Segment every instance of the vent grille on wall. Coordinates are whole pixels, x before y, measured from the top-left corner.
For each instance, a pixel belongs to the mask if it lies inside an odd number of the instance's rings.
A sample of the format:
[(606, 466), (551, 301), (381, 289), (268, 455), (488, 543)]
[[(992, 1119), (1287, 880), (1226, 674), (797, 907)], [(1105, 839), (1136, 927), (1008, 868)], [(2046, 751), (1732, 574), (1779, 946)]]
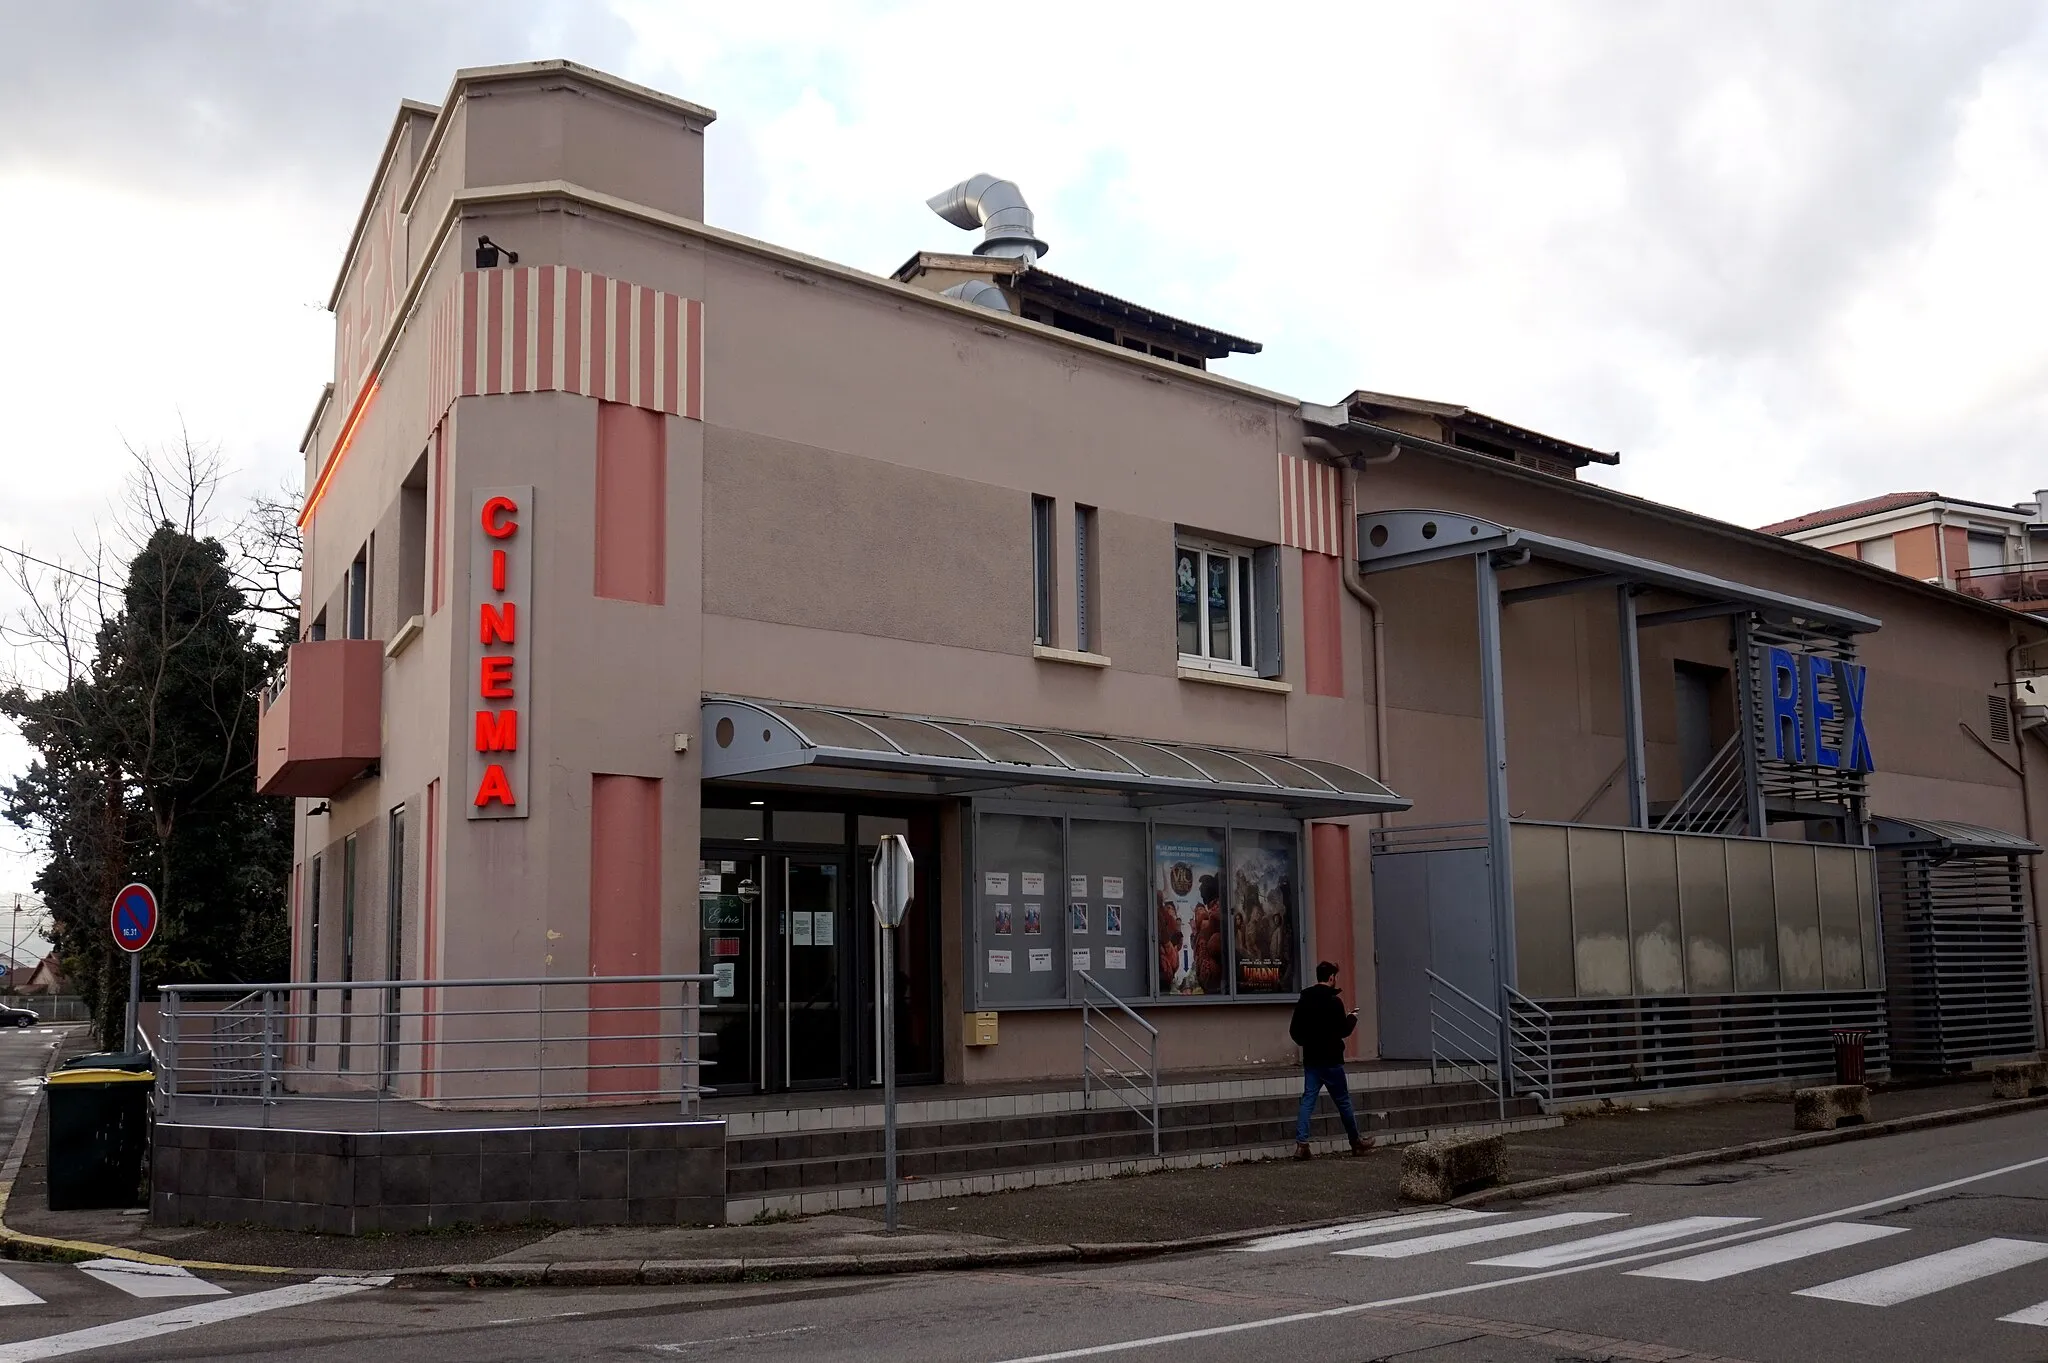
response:
[(1995, 743), (2010, 743), (2012, 739), (2011, 708), (2006, 699), (1997, 693), (1987, 697), (1988, 737)]

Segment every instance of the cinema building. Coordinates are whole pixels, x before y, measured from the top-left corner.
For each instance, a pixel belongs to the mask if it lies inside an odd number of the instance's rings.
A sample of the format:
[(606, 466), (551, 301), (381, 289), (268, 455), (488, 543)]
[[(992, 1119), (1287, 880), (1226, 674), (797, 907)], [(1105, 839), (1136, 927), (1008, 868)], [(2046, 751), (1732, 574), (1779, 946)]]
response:
[[(2043, 753), (2012, 692), (2047, 636), (2037, 618), (1816, 548), (1606, 490), (1581, 474), (1618, 457), (1457, 406), (1361, 391), (1325, 405), (1233, 380), (1227, 361), (1258, 344), (1056, 275), (1021, 191), (984, 175), (936, 195), (931, 240), (889, 277), (806, 256), (705, 222), (702, 167), (709, 109), (559, 61), (460, 72), (441, 106), (404, 105), (377, 165), (335, 289), (336, 369), (306, 433), (304, 634), (263, 722), (262, 790), (297, 799), (292, 1024), (280, 1082), (441, 1111), (467, 1090), (429, 1075), (463, 1021), (430, 1021), (432, 989), (349, 988), (358, 981), (561, 981), (545, 1018), (551, 1078), (518, 1078), (541, 1114), (627, 1092), (601, 1077), (644, 1064), (667, 1103), (694, 1074), (696, 1117), (724, 1121), (727, 1211), (848, 1206), (871, 1198), (881, 985), (867, 865), (882, 834), (909, 838), (918, 891), (897, 941), (895, 1048), (922, 1188), (945, 1192), (1106, 1170), (1116, 1161), (1291, 1145), (1290, 1003), (1318, 960), (1336, 961), (1361, 1016), (1355, 1047), (1364, 1107), (1388, 1133), (1523, 1119), (1601, 1094), (1786, 1080), (1832, 1070), (1834, 1029), (1864, 1030), (1870, 1068), (1946, 1068), (2038, 1046), (2033, 900)], [(703, 1036), (627, 1044), (598, 996), (664, 1011), (683, 984), (578, 985), (591, 977), (688, 977)]]

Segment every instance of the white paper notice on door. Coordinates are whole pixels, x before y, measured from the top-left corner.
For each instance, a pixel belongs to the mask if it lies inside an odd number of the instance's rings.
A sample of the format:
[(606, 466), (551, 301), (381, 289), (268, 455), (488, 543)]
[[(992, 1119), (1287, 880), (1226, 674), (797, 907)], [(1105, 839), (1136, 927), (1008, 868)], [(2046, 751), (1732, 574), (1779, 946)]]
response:
[(794, 946), (812, 946), (813, 915), (807, 911), (797, 911), (790, 914), (791, 942)]
[(735, 994), (736, 972), (736, 962), (718, 962), (713, 964), (713, 996), (717, 999), (733, 998)]
[(1029, 953), (1029, 969), (1033, 972), (1050, 972), (1051, 968), (1052, 950), (1048, 948), (1030, 948)]
[(835, 945), (836, 937), (836, 917), (834, 913), (827, 911), (813, 914), (812, 944), (821, 947), (831, 947)]
[(708, 893), (715, 894), (721, 891), (722, 885), (720, 873), (700, 871), (700, 893)]
[(1012, 952), (1007, 949), (989, 950), (988, 957), (989, 974), (1007, 975), (1012, 973)]
[(1106, 947), (1104, 955), (1104, 970), (1121, 970), (1126, 968), (1126, 948), (1120, 947)]
[(1088, 897), (1088, 892), (1089, 877), (1085, 875), (1069, 875), (1069, 898), (1078, 899), (1084, 899)]
[(1021, 882), (1021, 894), (1027, 896), (1042, 896), (1045, 891), (1045, 875), (1041, 872), (1021, 872), (1020, 876)]
[(1002, 896), (1009, 894), (1010, 877), (1008, 872), (989, 871), (984, 873), (984, 894), (992, 896)]
[(1105, 876), (1102, 879), (1102, 899), (1120, 902), (1124, 897), (1124, 881), (1123, 877)]
[(1092, 950), (1088, 948), (1078, 948), (1071, 951), (1072, 968), (1081, 971), (1088, 971), (1092, 969)]

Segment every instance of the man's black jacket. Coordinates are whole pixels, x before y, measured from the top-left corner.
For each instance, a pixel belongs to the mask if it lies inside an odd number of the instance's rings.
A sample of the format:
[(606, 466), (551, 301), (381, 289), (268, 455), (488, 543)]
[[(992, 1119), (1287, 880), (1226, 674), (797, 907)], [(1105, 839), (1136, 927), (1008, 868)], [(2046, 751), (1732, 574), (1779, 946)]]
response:
[(1315, 1068), (1340, 1066), (1343, 1062), (1344, 1041), (1355, 1029), (1356, 1019), (1348, 1014), (1337, 990), (1325, 984), (1316, 984), (1302, 991), (1295, 1008), (1290, 1027), (1290, 1036), (1302, 1049), (1302, 1061), (1305, 1066)]

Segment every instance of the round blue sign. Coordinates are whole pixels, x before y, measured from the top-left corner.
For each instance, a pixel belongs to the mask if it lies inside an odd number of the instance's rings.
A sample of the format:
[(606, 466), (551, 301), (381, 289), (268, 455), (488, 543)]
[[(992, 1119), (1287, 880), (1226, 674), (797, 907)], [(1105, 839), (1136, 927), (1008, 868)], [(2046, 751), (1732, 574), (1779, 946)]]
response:
[(115, 944), (123, 950), (133, 953), (142, 951), (154, 937), (159, 918), (157, 901), (152, 891), (142, 883), (131, 883), (118, 892), (113, 903), (110, 919)]

